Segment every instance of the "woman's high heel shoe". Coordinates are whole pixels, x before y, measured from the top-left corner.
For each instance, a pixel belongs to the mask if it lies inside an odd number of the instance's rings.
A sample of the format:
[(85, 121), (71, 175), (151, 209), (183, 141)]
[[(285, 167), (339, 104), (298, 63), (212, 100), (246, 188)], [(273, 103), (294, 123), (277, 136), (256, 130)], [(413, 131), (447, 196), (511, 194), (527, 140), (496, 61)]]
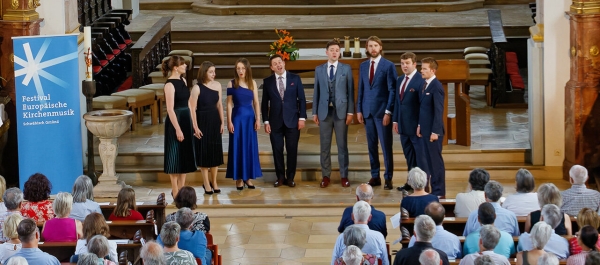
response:
[(212, 191), (206, 191), (206, 188), (204, 187), (204, 183), (203, 186), (202, 186), (204, 190), (204, 194), (207, 195), (211, 195), (215, 192), (211, 190)]
[(243, 181), (243, 182), (248, 188), (249, 189), (254, 189), (257, 188), (253, 185), (250, 185), (246, 182), (248, 181)]
[(243, 183), (241, 187), (239, 186), (237, 186), (237, 180), (236, 182), (236, 187), (238, 191), (239, 191), (243, 190), (244, 186), (244, 185)]
[(212, 189), (214, 193), (221, 193), (221, 190), (219, 189), (214, 189), (213, 184), (212, 186), (212, 182), (210, 183), (211, 189)]

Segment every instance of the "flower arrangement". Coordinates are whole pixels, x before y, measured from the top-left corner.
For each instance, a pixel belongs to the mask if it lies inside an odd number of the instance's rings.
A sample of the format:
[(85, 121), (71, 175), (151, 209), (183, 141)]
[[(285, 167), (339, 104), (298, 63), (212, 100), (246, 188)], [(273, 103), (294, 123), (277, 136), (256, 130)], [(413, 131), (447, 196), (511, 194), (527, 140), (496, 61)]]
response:
[(299, 58), (299, 52), (297, 48), (293, 38), (288, 31), (275, 29), (276, 34), (278, 35), (279, 39), (270, 44), (270, 50), (267, 56), (271, 56), (275, 54), (282, 56), (283, 60), (289, 60), (293, 61)]

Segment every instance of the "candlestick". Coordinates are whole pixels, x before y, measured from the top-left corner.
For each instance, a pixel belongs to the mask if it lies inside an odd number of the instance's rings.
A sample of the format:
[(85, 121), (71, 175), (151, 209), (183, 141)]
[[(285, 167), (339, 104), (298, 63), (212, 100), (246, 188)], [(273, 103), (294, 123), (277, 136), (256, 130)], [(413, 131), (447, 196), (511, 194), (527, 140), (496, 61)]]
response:
[(343, 57), (349, 57), (351, 56), (350, 43), (350, 39), (349, 41), (350, 36), (344, 36), (344, 48)]
[(93, 80), (92, 75), (93, 72), (92, 67), (92, 56), (91, 45), (92, 41), (91, 34), (91, 27), (87, 26), (85, 27), (84, 28), (84, 51), (86, 67), (86, 76), (85, 80), (87, 81), (91, 81)]
[(362, 56), (360, 50), (360, 39), (359, 37), (355, 37), (354, 40), (354, 44), (355, 44), (353, 57), (356, 58), (361, 58)]

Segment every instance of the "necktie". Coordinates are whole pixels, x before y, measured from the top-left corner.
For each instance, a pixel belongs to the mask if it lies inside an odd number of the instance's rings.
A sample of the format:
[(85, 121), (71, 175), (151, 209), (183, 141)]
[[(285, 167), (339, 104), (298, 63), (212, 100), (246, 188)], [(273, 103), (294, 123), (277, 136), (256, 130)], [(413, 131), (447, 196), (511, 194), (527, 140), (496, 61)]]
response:
[(369, 81), (371, 85), (373, 80), (374, 74), (374, 66), (375, 62), (373, 59), (371, 62), (371, 66), (369, 76)]
[(329, 75), (329, 79), (332, 80), (334, 79), (334, 65), (331, 65), (330, 68)]
[(426, 82), (425, 81), (422, 91), (423, 94), (424, 92), (427, 87), (428, 83)]
[(404, 92), (405, 89), (408, 82), (409, 78), (410, 77), (406, 76), (404, 84), (402, 86), (400, 94), (400, 98), (401, 102), (403, 100)]
[(281, 76), (279, 76), (278, 81), (278, 87), (280, 88), (278, 88), (281, 99), (283, 100), (284, 96), (284, 88), (283, 77)]

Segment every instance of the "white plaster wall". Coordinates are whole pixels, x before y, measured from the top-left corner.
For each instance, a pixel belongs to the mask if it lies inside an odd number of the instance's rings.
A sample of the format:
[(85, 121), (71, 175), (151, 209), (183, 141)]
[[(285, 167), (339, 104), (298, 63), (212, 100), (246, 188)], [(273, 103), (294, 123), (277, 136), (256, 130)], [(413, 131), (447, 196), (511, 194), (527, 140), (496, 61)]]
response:
[(554, 1), (552, 5), (548, 4), (543, 5), (544, 37), (543, 59), (544, 65), (543, 73), (544, 79), (543, 83), (544, 87), (544, 127), (545, 135), (544, 139), (545, 147), (545, 166), (562, 166), (564, 158), (565, 134), (564, 135), (565, 90), (565, 86), (570, 77), (569, 37), (570, 35), (569, 19), (565, 12), (569, 10), (571, 1)]
[(65, 9), (64, 0), (58, 0), (60, 1), (53, 0), (55, 1), (40, 1), (41, 5), (35, 10), (39, 13), (39, 17), (44, 19), (40, 26), (40, 35), (60, 35), (64, 34), (67, 30), (65, 27)]

